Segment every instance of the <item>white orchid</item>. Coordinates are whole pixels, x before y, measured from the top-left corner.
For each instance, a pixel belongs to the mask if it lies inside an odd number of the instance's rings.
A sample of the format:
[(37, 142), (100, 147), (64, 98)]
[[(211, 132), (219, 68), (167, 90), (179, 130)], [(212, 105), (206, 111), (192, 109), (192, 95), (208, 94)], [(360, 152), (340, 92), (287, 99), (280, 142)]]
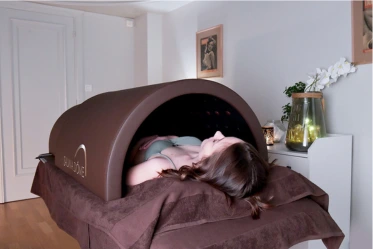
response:
[(315, 91), (319, 91), (324, 88), (324, 87), (330, 83), (330, 76), (329, 72), (324, 69), (317, 68), (315, 76), (309, 76), (309, 79), (307, 80), (307, 84), (305, 89), (307, 89)]
[(328, 72), (328, 70), (327, 72), (324, 68), (319, 75), (319, 85), (324, 86), (330, 82), (330, 76)]
[(337, 81), (338, 75), (338, 71), (336, 67), (332, 66), (331, 65), (328, 69), (328, 73), (331, 78), (330, 83), (333, 83)]
[(316, 69), (316, 74), (312, 76), (308, 76), (309, 78), (307, 81), (307, 86), (306, 84), (305, 92), (310, 91), (321, 91), (325, 86), (329, 87), (331, 84), (336, 82), (339, 77), (343, 75), (343, 76), (347, 77), (348, 74), (356, 71), (356, 68), (349, 62), (344, 58), (340, 58), (340, 60), (333, 65), (328, 68), (328, 70), (317, 68)]
[(339, 76), (345, 75), (344, 76), (346, 77), (348, 73), (351, 73), (356, 71), (356, 68), (344, 58), (340, 58), (340, 60), (336, 63), (334, 67), (337, 69), (338, 75)]

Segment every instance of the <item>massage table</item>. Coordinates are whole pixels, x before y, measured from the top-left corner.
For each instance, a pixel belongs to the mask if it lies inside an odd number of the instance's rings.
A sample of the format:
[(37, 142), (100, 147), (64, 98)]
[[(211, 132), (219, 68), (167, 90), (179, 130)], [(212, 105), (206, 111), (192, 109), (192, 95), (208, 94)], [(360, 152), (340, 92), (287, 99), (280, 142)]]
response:
[(218, 129), (226, 136), (235, 136), (252, 144), (264, 159), (268, 160), (267, 149), (259, 121), (250, 106), (235, 92), (222, 84), (202, 79), (186, 79), (164, 83), (104, 93), (92, 97), (64, 112), (56, 121), (50, 133), (48, 154), (40, 156), (31, 191), (43, 199), (53, 219), (59, 227), (78, 241), (82, 249), (150, 248), (154, 249), (183, 248), (225, 248), (286, 249), (308, 240), (321, 240), (327, 249), (338, 249), (344, 238), (344, 234), (328, 212), (329, 197), (327, 193), (297, 172), (279, 165), (272, 166), (268, 183), (261, 195), (265, 197), (273, 196), (273, 208), (262, 212), (260, 219), (251, 219), (250, 209), (244, 200), (228, 199), (225, 194), (204, 183), (163, 178), (153, 179), (131, 187), (123, 183), (129, 168), (128, 160), (131, 149), (142, 137), (154, 135), (194, 136), (201, 140), (213, 136)]

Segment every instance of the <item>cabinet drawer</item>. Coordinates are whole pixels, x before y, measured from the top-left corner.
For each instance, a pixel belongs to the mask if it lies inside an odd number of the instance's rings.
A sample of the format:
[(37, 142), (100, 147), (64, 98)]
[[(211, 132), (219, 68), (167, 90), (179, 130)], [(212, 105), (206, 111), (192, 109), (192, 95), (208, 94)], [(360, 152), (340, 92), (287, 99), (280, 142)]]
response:
[(308, 241), (304, 241), (306, 242), (302, 242), (295, 245), (289, 248), (292, 249), (310, 249)]
[(273, 153), (268, 153), (269, 162), (271, 162), (276, 159), (277, 159), (275, 163), (277, 165), (282, 166), (291, 167), (291, 169), (301, 174), (307, 178), (309, 178), (309, 168), (308, 159), (309, 158), (286, 155), (279, 154)]

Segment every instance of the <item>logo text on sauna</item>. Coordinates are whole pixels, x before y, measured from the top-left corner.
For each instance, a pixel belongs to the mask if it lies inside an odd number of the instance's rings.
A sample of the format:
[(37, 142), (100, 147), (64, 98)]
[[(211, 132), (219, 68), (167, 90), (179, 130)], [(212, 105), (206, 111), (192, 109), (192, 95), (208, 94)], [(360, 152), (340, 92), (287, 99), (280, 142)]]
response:
[[(77, 149), (74, 156), (74, 159), (71, 159), (65, 156), (64, 157), (64, 167), (66, 167), (70, 169), (74, 172), (79, 175), (83, 178), (87, 176), (87, 163), (86, 152), (86, 148), (84, 144), (81, 144)], [(81, 148), (84, 154), (84, 164), (80, 163), (79, 161), (75, 161), (77, 153), (78, 153)]]

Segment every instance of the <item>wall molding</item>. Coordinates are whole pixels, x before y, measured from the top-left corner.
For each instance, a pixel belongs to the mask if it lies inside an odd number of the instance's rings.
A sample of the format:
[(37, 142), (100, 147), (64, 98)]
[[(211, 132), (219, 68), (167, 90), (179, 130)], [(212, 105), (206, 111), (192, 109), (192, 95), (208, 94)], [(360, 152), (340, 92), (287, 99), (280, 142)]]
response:
[(21, 10), (28, 11), (50, 14), (63, 16), (74, 17), (81, 16), (84, 12), (82, 11), (64, 8), (52, 6), (29, 2), (0, 2), (0, 8), (4, 8)]
[(75, 56), (74, 60), (75, 64), (75, 73), (74, 78), (77, 86), (76, 93), (77, 98), (75, 102), (77, 105), (84, 101), (84, 68), (83, 39), (83, 25), (84, 11), (63, 8), (61, 7), (49, 6), (31, 2), (0, 2), (0, 8), (14, 9), (32, 12), (62, 16), (69, 17), (73, 17), (75, 38), (74, 40), (75, 50)]

